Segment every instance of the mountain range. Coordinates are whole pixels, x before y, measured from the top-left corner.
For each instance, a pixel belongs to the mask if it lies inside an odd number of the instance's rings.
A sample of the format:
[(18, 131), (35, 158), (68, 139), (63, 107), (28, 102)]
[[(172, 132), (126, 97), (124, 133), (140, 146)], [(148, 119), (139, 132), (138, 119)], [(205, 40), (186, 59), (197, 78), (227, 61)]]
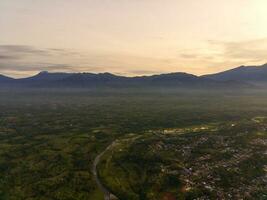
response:
[(15, 79), (0, 74), (0, 86), (5, 87), (42, 87), (46, 88), (61, 87), (80, 88), (103, 87), (174, 87), (189, 88), (187, 87), (200, 88), (229, 88), (252, 87), (261, 84), (267, 84), (267, 64), (260, 66), (242, 66), (219, 73), (201, 76), (197, 76), (190, 74), (178, 72), (176, 73), (163, 74), (148, 76), (127, 77), (114, 75), (110, 73), (101, 73), (97, 74), (91, 73), (52, 73), (44, 71), (34, 76), (25, 78)]

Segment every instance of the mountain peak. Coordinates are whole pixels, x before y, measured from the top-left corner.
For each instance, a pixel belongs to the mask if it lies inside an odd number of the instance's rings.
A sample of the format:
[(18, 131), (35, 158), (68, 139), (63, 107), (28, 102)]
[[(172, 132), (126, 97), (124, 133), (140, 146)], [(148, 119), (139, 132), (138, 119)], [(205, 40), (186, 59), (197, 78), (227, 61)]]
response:
[(36, 75), (45, 75), (50, 73), (47, 71), (41, 71)]
[(222, 72), (214, 74), (206, 75), (204, 77), (219, 81), (235, 81), (254, 82), (252, 83), (261, 82), (267, 82), (267, 63), (259, 66), (242, 66), (232, 69)]
[(41, 71), (40, 74), (46, 74), (50, 72), (47, 71)]
[(0, 80), (1, 84), (3, 82), (8, 82), (14, 80), (13, 78), (6, 76), (0, 74)]

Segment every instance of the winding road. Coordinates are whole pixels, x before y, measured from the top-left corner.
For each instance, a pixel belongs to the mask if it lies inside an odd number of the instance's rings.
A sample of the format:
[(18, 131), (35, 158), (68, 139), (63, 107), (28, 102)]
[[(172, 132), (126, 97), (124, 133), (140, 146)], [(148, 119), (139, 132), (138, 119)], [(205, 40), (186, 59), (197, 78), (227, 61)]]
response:
[(104, 151), (97, 155), (93, 163), (93, 167), (92, 171), (96, 182), (100, 190), (103, 192), (104, 196), (104, 200), (106, 200), (119, 199), (109, 191), (101, 182), (98, 175), (97, 170), (97, 166), (100, 161), (102, 156), (114, 146), (115, 146), (116, 141), (115, 141), (107, 147)]

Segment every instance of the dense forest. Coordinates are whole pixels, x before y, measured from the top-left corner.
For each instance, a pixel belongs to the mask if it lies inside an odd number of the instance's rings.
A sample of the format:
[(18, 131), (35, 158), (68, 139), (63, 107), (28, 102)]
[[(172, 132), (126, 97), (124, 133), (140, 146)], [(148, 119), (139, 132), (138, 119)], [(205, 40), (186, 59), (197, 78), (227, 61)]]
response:
[(114, 194), (121, 199), (194, 199), (244, 197), (250, 199), (257, 194), (258, 199), (266, 199), (266, 161), (267, 95), (260, 91), (227, 92), (223, 93), (215, 91), (211, 92), (197, 91), (193, 93), (186, 91), (99, 91), (81, 90), (77, 91), (41, 90), (32, 89), (23, 91), (0, 91), (0, 199), (6, 200), (29, 199), (55, 200), (86, 199), (98, 200), (103, 199), (103, 194), (97, 185), (92, 172), (92, 167), (95, 157), (106, 149), (108, 145), (115, 141), (114, 147), (103, 155), (97, 169), (102, 182)]

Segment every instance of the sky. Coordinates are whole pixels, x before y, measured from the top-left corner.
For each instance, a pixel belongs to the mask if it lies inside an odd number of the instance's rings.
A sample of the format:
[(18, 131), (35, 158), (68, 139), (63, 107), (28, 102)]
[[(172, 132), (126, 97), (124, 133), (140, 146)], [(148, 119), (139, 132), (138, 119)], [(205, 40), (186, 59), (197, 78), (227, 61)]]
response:
[(244, 65), (259, 65), (267, 62), (267, 17), (266, 12), (267, 0), (120, 0), (0, 0), (0, 74), (16, 77), (23, 77), (32, 75), (40, 71), (63, 72), (110, 72), (120, 75), (135, 76), (174, 72), (185, 72), (199, 75), (213, 73)]

